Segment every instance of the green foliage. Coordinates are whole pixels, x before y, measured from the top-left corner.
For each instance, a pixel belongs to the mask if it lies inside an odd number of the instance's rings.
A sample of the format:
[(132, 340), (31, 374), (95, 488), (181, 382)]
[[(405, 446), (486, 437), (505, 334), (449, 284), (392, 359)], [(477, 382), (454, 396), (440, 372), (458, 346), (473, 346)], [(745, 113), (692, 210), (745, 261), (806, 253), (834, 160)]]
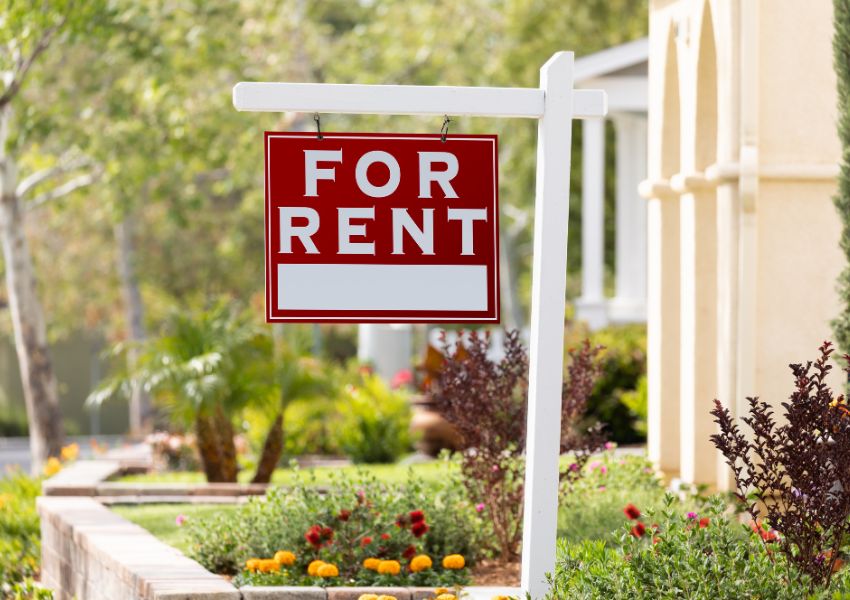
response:
[(392, 390), (379, 376), (363, 374), (361, 385), (346, 386), (339, 401), (338, 409), (341, 417), (338, 429), (339, 444), (344, 453), (356, 463), (392, 463), (411, 450), (410, 424), (411, 410), (407, 395), (401, 391)]
[(840, 245), (848, 262), (838, 280), (838, 288), (843, 306), (842, 311), (832, 322), (834, 337), (843, 352), (850, 353), (850, 0), (833, 0), (834, 12), (834, 30), (833, 43), (834, 65), (837, 77), (838, 115), (838, 136), (841, 143), (842, 151), (838, 181), (838, 190), (834, 198), (834, 203), (843, 223)]
[[(39, 521), (34, 501), (41, 491), (41, 480), (30, 477), (19, 471), (12, 471), (0, 480), (0, 598), (16, 598), (19, 590), (14, 589), (20, 585), (22, 590), (29, 586), (27, 582), (38, 575), (40, 556), (40, 534)], [(21, 597), (30, 598), (20, 591)]]
[(639, 443), (645, 441), (646, 393), (641, 388), (641, 379), (646, 375), (646, 326), (637, 324), (612, 326), (588, 334), (583, 326), (577, 325), (568, 326), (566, 333), (568, 348), (577, 346), (587, 334), (592, 344), (604, 346), (601, 358), (601, 372), (588, 402), (588, 420), (604, 422), (607, 435), (614, 441), (621, 444)]
[(618, 455), (606, 451), (602, 456), (596, 457), (585, 466), (585, 475), (573, 484), (571, 493), (562, 495), (559, 514), (559, 537), (571, 542), (576, 542), (586, 539), (604, 540), (610, 544), (619, 544), (620, 530), (627, 520), (622, 508), (631, 502), (645, 510), (659, 509), (663, 506), (665, 487), (655, 474), (651, 464), (644, 456)]
[[(265, 498), (254, 499), (233, 514), (191, 521), (186, 525), (190, 543), (190, 556), (215, 572), (230, 574), (242, 572), (247, 560), (253, 558), (271, 558), (279, 550), (293, 551), (298, 558), (294, 570), (302, 580), (308, 564), (316, 558), (337, 564), (346, 581), (364, 576), (359, 567), (365, 558), (376, 556), (406, 562), (402, 555), (411, 545), (419, 553), (431, 554), (435, 564), (446, 553), (461, 553), (471, 562), (484, 555), (487, 549), (484, 523), (467, 497), (456, 471), (446, 466), (445, 475), (438, 481), (424, 481), (411, 474), (403, 484), (386, 484), (364, 473), (357, 476), (335, 477), (326, 492), (318, 489), (305, 478), (291, 490), (271, 489)], [(423, 511), (429, 530), (417, 538), (409, 524), (399, 528), (397, 518), (416, 510)], [(334, 544), (313, 545), (305, 536), (313, 526), (333, 529)]]
[(760, 598), (778, 600), (808, 598), (830, 598), (832, 593), (847, 593), (850, 589), (850, 579), (844, 571), (836, 577), (831, 588), (809, 597), (807, 578), (794, 570), (781, 554), (772, 552), (770, 546), (742, 525), (724, 517), (725, 503), (719, 498), (714, 498), (705, 511), (689, 517), (671, 494), (660, 511), (642, 516), (641, 521), (646, 523), (646, 534), (641, 537), (623, 533), (621, 549), (615, 549), (604, 541), (589, 540), (578, 543), (561, 542), (550, 599), (654, 600), (658, 598), (687, 598), (695, 600), (714, 600), (722, 598)]

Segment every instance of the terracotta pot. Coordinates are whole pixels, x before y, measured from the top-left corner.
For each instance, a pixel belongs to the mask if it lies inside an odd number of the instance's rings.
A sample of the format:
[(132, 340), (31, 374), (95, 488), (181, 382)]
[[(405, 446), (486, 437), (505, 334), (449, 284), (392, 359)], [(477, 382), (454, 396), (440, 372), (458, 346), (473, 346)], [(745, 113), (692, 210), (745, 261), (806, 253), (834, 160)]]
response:
[(455, 428), (438, 413), (433, 408), (424, 396), (417, 396), (411, 400), (413, 411), (410, 428), (417, 441), (416, 446), (419, 451), (432, 456), (437, 456), (443, 448), (455, 451), (462, 449), (462, 438)]

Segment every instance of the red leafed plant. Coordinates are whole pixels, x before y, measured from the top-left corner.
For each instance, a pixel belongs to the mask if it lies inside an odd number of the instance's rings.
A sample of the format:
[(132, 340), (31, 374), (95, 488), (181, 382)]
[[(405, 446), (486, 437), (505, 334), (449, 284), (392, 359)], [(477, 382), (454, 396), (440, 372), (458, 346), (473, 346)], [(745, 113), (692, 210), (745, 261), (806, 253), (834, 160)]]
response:
[[(463, 448), (461, 466), (465, 483), (473, 500), (484, 505), (492, 526), (501, 559), (509, 560), (517, 556), (520, 548), (524, 484), (524, 455), (526, 436), (526, 402), (528, 383), (528, 354), (516, 330), (505, 333), (504, 357), (497, 361), (488, 358), (489, 335), (471, 333), (466, 344), (453, 349), (444, 343), (444, 362), (439, 380), (428, 390), (435, 409), (461, 434)], [(561, 452), (575, 455), (573, 466), (562, 473), (565, 491), (579, 477), (589, 456), (603, 447), (605, 441), (598, 426), (581, 431), (587, 402), (599, 372), (598, 355), (601, 349), (586, 342), (572, 353), (563, 390)]]
[[(850, 539), (850, 414), (843, 395), (834, 394), (825, 381), (832, 367), (828, 362), (833, 351), (831, 342), (824, 342), (817, 361), (790, 365), (795, 381), (795, 388), (788, 402), (782, 403), (784, 421), (778, 425), (771, 407), (757, 398), (748, 398), (748, 415), (740, 419), (752, 430), (750, 436), (742, 433), (728, 410), (716, 401), (712, 414), (721, 431), (712, 437), (713, 444), (721, 451), (734, 474), (738, 498), (744, 503), (755, 524), (761, 523), (761, 510), (770, 527), (780, 533), (761, 537), (785, 554), (789, 562), (811, 578), (812, 587), (828, 585), (838, 559), (840, 547)], [(850, 356), (844, 357), (850, 365)]]

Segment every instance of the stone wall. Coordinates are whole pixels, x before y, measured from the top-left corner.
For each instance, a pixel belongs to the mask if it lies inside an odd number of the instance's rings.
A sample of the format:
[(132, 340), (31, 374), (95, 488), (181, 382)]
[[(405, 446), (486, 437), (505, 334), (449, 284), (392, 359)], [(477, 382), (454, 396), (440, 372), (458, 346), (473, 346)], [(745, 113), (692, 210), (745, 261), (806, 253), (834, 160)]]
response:
[(208, 571), (173, 548), (161, 542), (144, 529), (125, 520), (92, 499), (79, 497), (43, 497), (38, 499), (38, 510), (41, 517), (42, 551), (42, 583), (55, 591), (57, 600), (238, 600), (243, 596), (230, 583)]

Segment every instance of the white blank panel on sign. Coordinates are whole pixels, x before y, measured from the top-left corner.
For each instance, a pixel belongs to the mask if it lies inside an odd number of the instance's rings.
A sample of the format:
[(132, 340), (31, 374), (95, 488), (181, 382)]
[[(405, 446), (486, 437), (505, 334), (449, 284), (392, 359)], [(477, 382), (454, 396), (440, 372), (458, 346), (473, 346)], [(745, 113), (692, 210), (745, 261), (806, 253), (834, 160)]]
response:
[(487, 308), (487, 267), (483, 265), (367, 265), (345, 264), (278, 264), (278, 310), (430, 310), (481, 311)]

